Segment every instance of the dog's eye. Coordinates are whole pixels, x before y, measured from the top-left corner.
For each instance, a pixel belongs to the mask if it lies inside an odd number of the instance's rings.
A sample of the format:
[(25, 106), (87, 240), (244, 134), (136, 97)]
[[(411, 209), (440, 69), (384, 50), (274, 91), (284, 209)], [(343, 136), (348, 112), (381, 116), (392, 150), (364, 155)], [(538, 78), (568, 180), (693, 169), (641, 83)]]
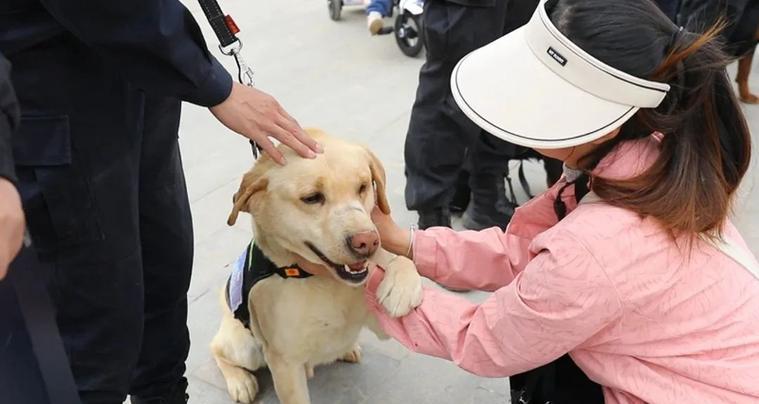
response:
[(321, 204), (325, 202), (325, 198), (323, 194), (319, 192), (308, 195), (308, 196), (301, 198), (302, 201), (307, 204)]
[(358, 192), (359, 194), (363, 194), (367, 189), (368, 188), (367, 184), (362, 184), (359, 188)]

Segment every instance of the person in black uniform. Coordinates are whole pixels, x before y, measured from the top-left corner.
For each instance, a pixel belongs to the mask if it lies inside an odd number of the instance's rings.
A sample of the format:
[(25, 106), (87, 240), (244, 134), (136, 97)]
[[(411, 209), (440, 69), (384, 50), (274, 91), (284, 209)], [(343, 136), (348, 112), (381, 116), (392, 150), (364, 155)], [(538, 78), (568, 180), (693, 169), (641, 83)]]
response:
[(259, 143), (277, 162), (284, 163), (282, 155), (274, 149), (269, 137), (277, 138), (305, 157), (314, 157), (319, 147), (270, 95), (236, 83), (208, 51), (196, 21), (178, 0), (154, 1), (16, 0), (0, 4), (0, 49), (14, 65), (12, 80), (21, 106), (21, 120), (12, 144), (18, 183), (35, 253), (52, 267), (47, 286), (57, 312), (57, 321), (81, 398), (84, 403), (121, 403), (129, 393), (133, 404), (169, 404), (186, 402), (185, 362), (190, 343), (186, 326), (187, 298), (193, 255), (192, 225), (177, 139), (181, 100), (210, 108), (214, 116), (229, 128)]
[(449, 205), (453, 199), (457, 179), (465, 163), (470, 173), (469, 180), (472, 198), (464, 215), (464, 224), (466, 228), (479, 229), (494, 226), (505, 228), (513, 212), (513, 206), (505, 199), (504, 178), (507, 168), (505, 162), (517, 153), (516, 146), (500, 140), (481, 130), (460, 111), (453, 100), (450, 88), (450, 77), (455, 64), (468, 53), (527, 23), (537, 6), (539, 0), (431, 0), (424, 3), (423, 25), (427, 59), (420, 72), (416, 100), (413, 107), (405, 145), (405, 156), (407, 183), (405, 193), (407, 207), (419, 213), (419, 227), (450, 226)]
[(24, 216), (20, 197), (15, 185), (16, 180), (12, 154), (11, 135), (18, 127), (19, 117), (18, 106), (10, 79), (10, 65), (0, 53), (0, 341), (5, 341), (0, 346), (0, 389), (4, 402), (13, 403), (43, 404), (74, 403), (78, 402), (75, 386), (53, 315), (52, 305), (44, 285), (39, 280), (45, 277), (47, 268), (40, 264), (28, 247), (28, 240), (18, 256), (24, 237)]

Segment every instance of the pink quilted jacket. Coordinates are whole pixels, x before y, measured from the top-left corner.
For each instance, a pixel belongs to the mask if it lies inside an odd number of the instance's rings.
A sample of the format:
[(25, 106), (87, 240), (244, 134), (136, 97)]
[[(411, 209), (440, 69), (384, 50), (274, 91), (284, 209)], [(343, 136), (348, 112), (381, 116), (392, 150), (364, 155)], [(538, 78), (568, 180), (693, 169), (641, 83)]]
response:
[[(518, 209), (505, 233), (495, 229), (476, 232), (437, 228), (415, 233), (414, 258), (420, 274), (447, 286), (494, 291), (483, 304), (474, 304), (450, 293), (426, 288), (422, 305), (406, 317), (395, 319), (389, 317), (375, 300), (376, 289), (384, 273), (374, 270), (367, 287), (366, 298), (384, 330), (411, 350), (451, 360), (471, 373), (491, 377), (505, 377), (541, 366), (567, 353), (590, 378), (604, 387), (606, 403), (759, 403), (759, 280), (750, 272), (709, 243), (698, 241), (690, 252), (677, 245), (654, 221), (603, 203), (584, 203), (577, 207), (571, 192), (564, 192), (570, 214), (558, 223), (552, 203), (562, 182)], [(594, 175), (609, 178), (630, 178), (648, 167), (658, 152), (658, 140), (651, 138), (627, 143), (601, 162)], [(730, 223), (725, 228), (726, 239), (756, 263), (746, 244)]]

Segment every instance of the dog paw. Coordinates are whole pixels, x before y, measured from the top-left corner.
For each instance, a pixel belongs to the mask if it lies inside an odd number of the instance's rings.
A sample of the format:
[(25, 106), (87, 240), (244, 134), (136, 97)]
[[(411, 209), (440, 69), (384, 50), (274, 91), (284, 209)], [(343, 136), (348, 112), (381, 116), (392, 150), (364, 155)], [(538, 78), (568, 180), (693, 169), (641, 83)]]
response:
[(305, 365), (305, 370), (307, 378), (308, 379), (310, 379), (314, 377), (314, 368), (312, 365), (308, 364)]
[(391, 262), (385, 270), (385, 276), (378, 288), (377, 293), (378, 300), (392, 317), (400, 317), (408, 314), (412, 310), (421, 304), (423, 294), (421, 277), (417, 272), (415, 266), (412, 261), (406, 258), (400, 257)]
[(226, 381), (229, 394), (235, 402), (246, 404), (252, 404), (259, 390), (259, 387), (255, 376), (247, 371), (240, 369), (242, 370), (232, 377), (228, 377)]
[(340, 360), (344, 362), (351, 363), (359, 363), (362, 357), (360, 345), (356, 343), (351, 351), (347, 352)]

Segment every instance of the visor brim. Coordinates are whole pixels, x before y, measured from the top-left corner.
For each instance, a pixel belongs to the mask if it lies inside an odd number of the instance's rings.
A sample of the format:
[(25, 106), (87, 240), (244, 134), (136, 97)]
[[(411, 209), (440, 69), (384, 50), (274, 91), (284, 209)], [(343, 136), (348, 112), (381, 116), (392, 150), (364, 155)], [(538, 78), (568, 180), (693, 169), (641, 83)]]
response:
[(618, 128), (638, 111), (638, 107), (611, 102), (584, 91), (557, 75), (533, 54), (525, 39), (525, 26), (469, 54), (457, 64), (451, 77), (451, 85), (454, 98), (461, 110), (479, 126), (499, 138), (524, 147), (550, 149), (576, 146), (596, 140)]

